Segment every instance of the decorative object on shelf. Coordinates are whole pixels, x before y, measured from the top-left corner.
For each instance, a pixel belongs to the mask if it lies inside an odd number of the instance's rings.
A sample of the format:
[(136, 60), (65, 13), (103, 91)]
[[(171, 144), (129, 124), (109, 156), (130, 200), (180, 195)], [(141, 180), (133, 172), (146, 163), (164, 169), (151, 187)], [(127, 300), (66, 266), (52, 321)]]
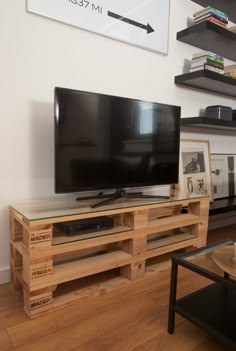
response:
[(211, 163), (212, 175), (213, 191), (213, 195), (214, 199), (226, 198), (236, 196), (236, 174), (235, 170), (236, 166), (236, 154), (211, 154)]
[(210, 149), (208, 140), (201, 140), (181, 139), (180, 145), (179, 180), (179, 189), (190, 193), (203, 194), (208, 194), (211, 201), (213, 201), (212, 190), (211, 168), (210, 161)]
[(27, 0), (27, 11), (44, 16), (48, 18), (93, 32), (146, 49), (164, 54), (168, 54), (168, 42), (169, 20), (170, 0), (151, 0), (147, 1), (139, 0), (128, 1), (124, 0), (101, 0), (97, 1), (81, 0), (66, 0), (62, 1), (56, 0)]
[(194, 23), (196, 24), (207, 20), (212, 22), (222, 27), (226, 28), (226, 27), (228, 23), (228, 16), (226, 13), (222, 12), (211, 6), (209, 6), (193, 14), (194, 19)]
[(208, 51), (203, 51), (197, 53), (193, 55), (192, 60), (190, 63), (190, 72), (193, 72), (201, 70), (209, 70), (215, 72), (215, 73), (224, 74), (224, 57), (221, 55)]
[(227, 106), (215, 105), (217, 106), (210, 106), (206, 107), (204, 116), (205, 115), (207, 117), (212, 118), (225, 120), (232, 121), (232, 108)]

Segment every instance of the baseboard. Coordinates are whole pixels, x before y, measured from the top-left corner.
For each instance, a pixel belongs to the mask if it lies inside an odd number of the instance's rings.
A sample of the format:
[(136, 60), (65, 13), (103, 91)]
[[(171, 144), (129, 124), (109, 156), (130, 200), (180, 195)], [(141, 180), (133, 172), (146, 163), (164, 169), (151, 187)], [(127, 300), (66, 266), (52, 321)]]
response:
[(8, 267), (4, 267), (6, 268), (0, 268), (0, 285), (2, 285), (8, 283), (9, 283), (10, 279), (10, 268)]

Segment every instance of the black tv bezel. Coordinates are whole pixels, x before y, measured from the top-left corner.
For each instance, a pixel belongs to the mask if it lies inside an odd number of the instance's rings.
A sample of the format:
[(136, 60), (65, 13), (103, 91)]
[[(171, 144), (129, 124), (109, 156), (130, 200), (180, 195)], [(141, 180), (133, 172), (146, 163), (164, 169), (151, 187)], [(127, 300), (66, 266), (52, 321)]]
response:
[[(79, 193), (93, 191), (102, 191), (100, 190), (108, 191), (114, 189), (137, 188), (149, 187), (166, 185), (177, 184), (179, 179), (179, 175), (177, 172), (176, 182), (171, 183), (159, 182), (151, 182), (133, 183), (111, 184), (107, 187), (103, 186), (98, 186), (78, 187), (74, 188), (70, 187), (69, 188), (65, 187), (65, 188), (57, 186), (56, 171), (56, 164), (57, 144), (58, 146), (57, 139), (57, 121), (59, 117), (57, 114), (57, 104), (58, 106), (57, 99), (58, 101), (57, 95), (57, 91), (64, 91), (68, 92), (69, 91), (77, 93), (84, 93), (93, 95), (106, 96), (131, 100), (137, 102), (157, 104), (159, 105), (168, 106), (175, 108), (179, 111), (178, 116), (179, 120), (178, 127), (179, 140), (178, 145), (178, 155), (180, 150), (180, 127), (181, 111), (181, 107), (177, 105), (171, 105), (169, 104), (132, 98), (122, 96), (106, 94), (81, 90), (74, 89), (61, 87), (55, 87), (54, 90), (54, 190), (56, 194)], [(178, 159), (178, 170), (179, 168), (179, 157)]]

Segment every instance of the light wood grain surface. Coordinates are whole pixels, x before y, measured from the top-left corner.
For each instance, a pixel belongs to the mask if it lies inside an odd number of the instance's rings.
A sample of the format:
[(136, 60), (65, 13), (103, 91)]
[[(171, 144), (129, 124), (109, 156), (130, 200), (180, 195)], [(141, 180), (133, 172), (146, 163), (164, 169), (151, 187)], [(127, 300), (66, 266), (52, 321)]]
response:
[[(0, 286), (0, 351), (7, 351), (119, 351), (228, 351), (227, 347), (220, 344), (206, 333), (191, 323), (178, 316), (177, 317), (175, 334), (171, 335), (167, 334), (167, 325), (169, 292), (170, 272), (169, 265), (166, 265), (155, 278), (150, 278), (97, 297), (83, 299), (65, 308), (33, 320), (29, 320), (23, 309), (21, 295), (13, 293), (9, 284)], [(182, 296), (209, 283), (206, 279), (181, 267), (179, 274), (179, 283), (178, 296)], [(236, 239), (236, 225), (210, 232), (208, 236), (208, 242), (214, 242), (226, 238)]]

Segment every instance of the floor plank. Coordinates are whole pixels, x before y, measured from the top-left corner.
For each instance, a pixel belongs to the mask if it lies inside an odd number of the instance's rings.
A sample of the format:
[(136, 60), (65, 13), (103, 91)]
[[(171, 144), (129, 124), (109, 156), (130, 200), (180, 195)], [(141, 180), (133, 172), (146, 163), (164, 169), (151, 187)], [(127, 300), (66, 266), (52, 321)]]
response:
[(14, 307), (18, 306), (22, 306), (23, 299), (22, 294), (21, 292), (15, 294), (12, 289), (10, 285), (11, 284), (5, 284), (0, 286), (0, 302), (1, 300), (0, 308), (0, 312), (8, 309)]
[[(78, 323), (75, 323), (62, 329), (52, 331), (47, 336), (47, 342), (45, 346), (45, 339), (40, 337), (32, 342), (27, 328), (22, 328), (21, 333), (27, 336), (27, 342), (23, 344), (21, 338), (16, 338), (9, 329), (9, 334), (14, 345), (14, 346), (23, 345), (17, 349), (26, 351), (31, 350), (37, 351), (42, 349), (45, 351), (49, 350), (66, 351), (83, 344), (94, 338), (117, 329), (123, 325), (127, 324), (134, 320), (141, 318), (144, 315), (150, 314), (153, 309), (153, 302), (146, 296), (135, 298), (132, 304), (129, 300), (121, 304), (116, 304), (106, 311), (82, 320)], [(73, 345), (71, 342), (73, 339)]]
[(232, 347), (231, 349), (226, 346), (222, 344), (218, 343), (218, 341), (211, 339), (210, 339), (193, 349), (193, 351), (232, 351)]
[(8, 328), (13, 326), (20, 325), (26, 321), (28, 321), (28, 318), (24, 311), (22, 304), (21, 306), (10, 308), (0, 312), (0, 331)]
[[(112, 331), (101, 336), (79, 347), (73, 348), (72, 351), (118, 351), (116, 350), (128, 351), (132, 350), (134, 347), (144, 343), (151, 338), (161, 334), (165, 333), (166, 329), (166, 323), (163, 324), (161, 318), (160, 313), (153, 309), (148, 315), (144, 315), (140, 318)], [(164, 312), (166, 313), (166, 309)]]
[(47, 336), (49, 332), (59, 331), (65, 328), (69, 328), (73, 325), (93, 316), (113, 308), (117, 305), (121, 305), (127, 301), (133, 300), (134, 302), (137, 296), (146, 295), (158, 289), (159, 291), (165, 289), (166, 285), (169, 284), (169, 271), (164, 274), (160, 278), (161, 281), (157, 289), (157, 282), (151, 278), (143, 284), (138, 284), (138, 283), (120, 290), (88, 300), (86, 303), (82, 301), (74, 304), (66, 308), (34, 320), (28, 320), (27, 322), (8, 329), (9, 334), (16, 345), (23, 344), (27, 342), (29, 335), (32, 341)]
[(133, 349), (132, 351), (146, 351), (146, 349), (142, 346), (138, 346), (138, 347)]
[(13, 350), (13, 347), (11, 343), (10, 339), (6, 330), (0, 332), (0, 350), (3, 351), (9, 351)]
[(28, 320), (28, 318), (25, 313), (23, 307), (22, 309), (23, 300), (22, 293), (14, 293), (9, 283), (4, 285), (0, 286), (0, 322), (1, 320), (0, 327), (0, 331), (12, 326), (22, 323)]
[[(166, 329), (168, 320), (166, 306), (161, 308), (154, 308), (148, 313), (141, 316), (142, 317), (131, 322), (109, 333), (107, 333), (79, 347), (72, 349), (72, 351), (115, 351), (119, 350), (126, 351), (131, 351), (135, 347), (139, 346), (151, 339), (159, 335), (166, 333)], [(183, 318), (177, 315), (176, 322), (177, 327), (184, 322)]]
[(172, 335), (165, 333), (157, 337), (142, 345), (146, 351), (187, 351), (191, 351), (200, 344), (208, 339), (208, 334), (204, 332), (200, 329), (191, 323), (185, 321), (182, 325), (176, 327), (174, 335)]

